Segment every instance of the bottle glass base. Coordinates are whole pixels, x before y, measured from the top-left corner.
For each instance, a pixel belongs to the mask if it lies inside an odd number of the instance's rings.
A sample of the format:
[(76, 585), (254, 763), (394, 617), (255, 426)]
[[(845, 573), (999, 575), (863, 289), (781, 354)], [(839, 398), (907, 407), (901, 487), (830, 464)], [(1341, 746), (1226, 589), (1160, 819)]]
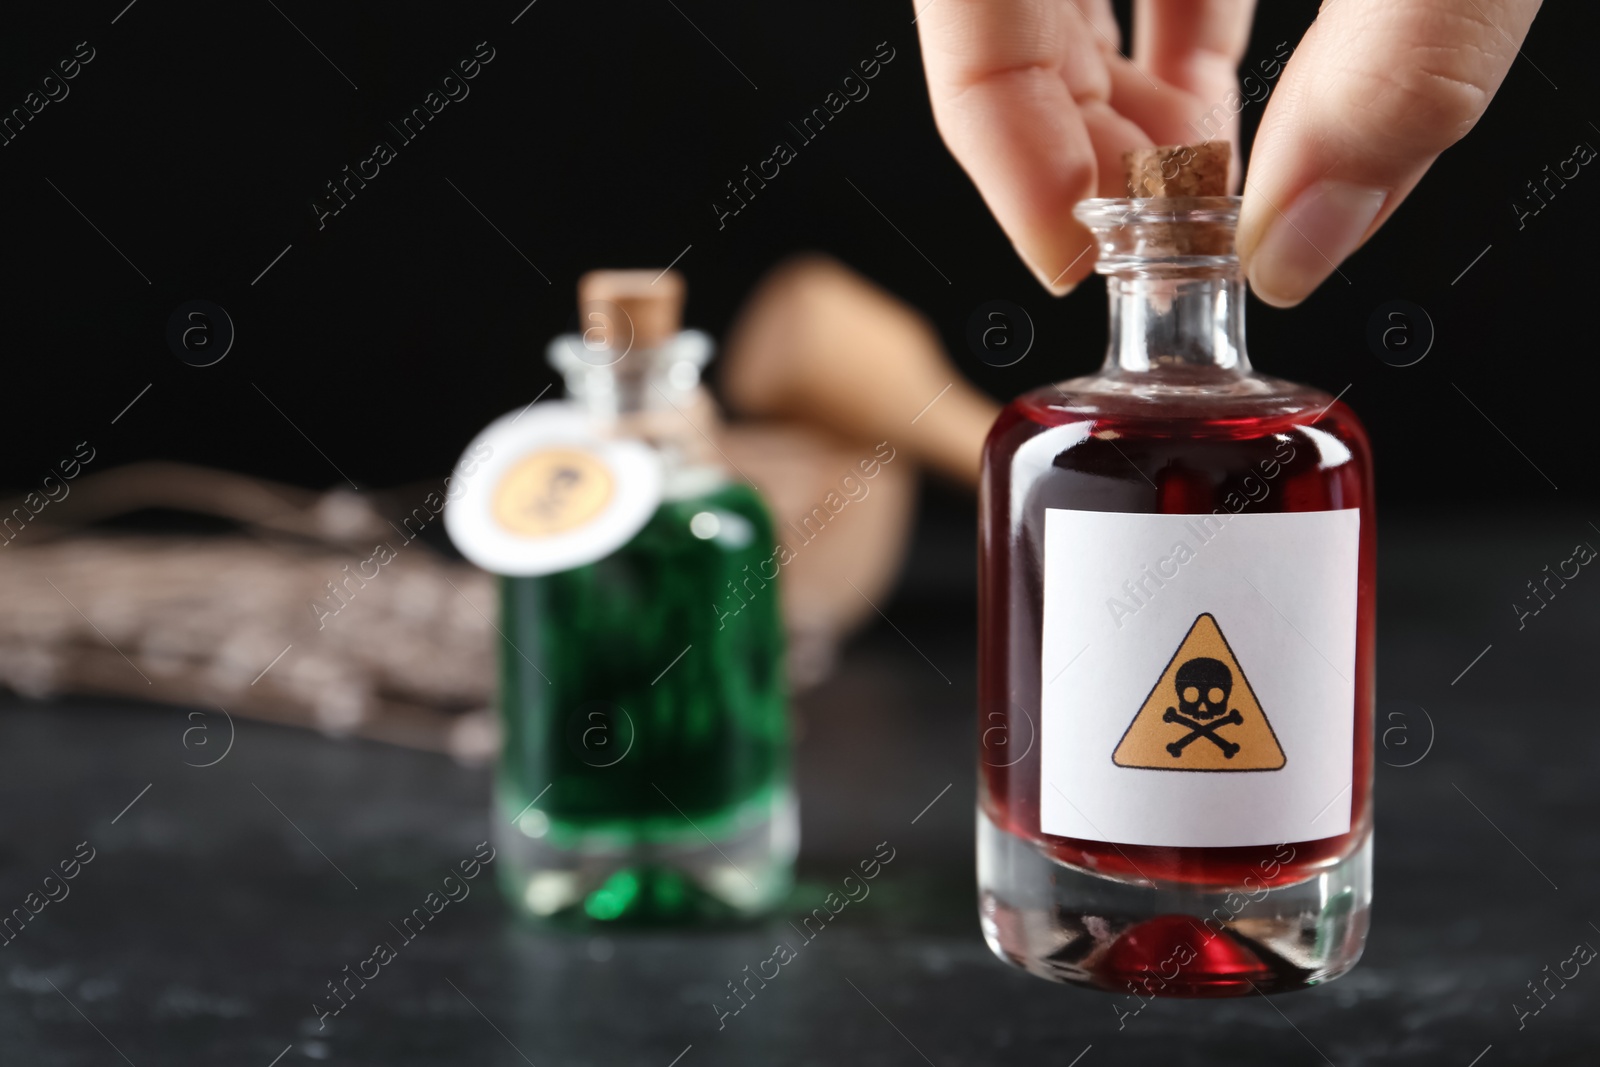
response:
[(1352, 968), (1361, 956), (1368, 927), (1371, 892), (1372, 837), (1369, 831), (1355, 850), (1300, 882), (1269, 888), (1260, 884), (1228, 888), (1122, 881), (1055, 861), (1032, 843), (998, 827), (980, 810), (978, 816), (978, 875), (981, 925), (985, 939), (996, 956), (1045, 979), (1141, 997), (1220, 997), (1291, 991), (1330, 981)]
[(696, 828), (684, 823), (680, 832), (665, 833), (647, 828), (565, 831), (537, 809), (525, 809), (520, 815), (501, 802), (496, 817), (499, 881), (510, 903), (525, 915), (557, 925), (578, 927), (735, 922), (759, 916), (781, 904), (793, 886), (793, 866), (798, 850), (798, 809), (791, 789), (779, 788), (715, 825)]

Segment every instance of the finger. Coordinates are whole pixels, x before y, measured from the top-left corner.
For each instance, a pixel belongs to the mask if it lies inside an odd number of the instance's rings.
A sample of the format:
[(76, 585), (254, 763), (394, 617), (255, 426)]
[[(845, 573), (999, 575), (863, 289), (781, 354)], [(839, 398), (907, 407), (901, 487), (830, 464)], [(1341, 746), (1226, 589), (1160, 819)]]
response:
[(1239, 123), (1238, 69), (1247, 49), (1256, 0), (1136, 0), (1134, 18), (1134, 64), (1164, 86), (1171, 86), (1192, 98), (1178, 105), (1167, 98), (1152, 115), (1133, 111), (1119, 101), (1119, 109), (1137, 119), (1159, 144), (1192, 143), (1219, 138), (1228, 140), (1232, 146), (1234, 185), (1238, 184), (1240, 154)]
[(937, 0), (921, 9), (918, 22), (935, 121), (948, 147), (960, 162), (1027, 265), (1046, 287), (1061, 294), (1088, 273), (1093, 257), (1083, 254), (1090, 244), (1087, 234), (1071, 217), (1077, 201), (1095, 194), (1102, 159), (1113, 160), (1124, 150), (1147, 142), (1141, 132), (1109, 109), (1111, 87), (1099, 36), (1078, 9), (1060, 0)]
[(1085, 20), (1096, 35), (1103, 51), (1118, 55), (1121, 51), (1121, 30), (1112, 7), (1111, 0), (1066, 0)]
[(1262, 119), (1245, 185), (1237, 244), (1253, 289), (1267, 303), (1288, 307), (1305, 298), (1391, 214), (1441, 152), (1461, 138), (1480, 118), (1510, 67), (1539, 5), (1538, 0), (1331, 0), (1324, 8), (1290, 61)]
[[(1141, 115), (1156, 121), (1160, 127), (1172, 125), (1164, 120), (1174, 109), (1174, 99), (1183, 95), (1158, 84), (1121, 55), (1122, 36), (1110, 0), (1067, 0), (1093, 33), (1108, 75), (1108, 93), (1102, 98), (1098, 78), (1089, 92), (1076, 97), (1096, 156), (1096, 196), (1105, 197), (1127, 196), (1127, 182), (1122, 159), (1124, 151), (1149, 144), (1153, 135), (1140, 120)], [(1093, 269), (1091, 260), (1083, 257), (1072, 264), (1069, 276), (1074, 284)]]
[[(1111, 64), (1112, 95), (1111, 103), (1116, 112), (1142, 130), (1147, 136), (1146, 144), (1182, 144), (1233, 136), (1227, 123), (1235, 119), (1235, 112), (1225, 104), (1210, 115), (1201, 98), (1157, 80), (1133, 62), (1118, 59)], [(1117, 173), (1118, 189), (1101, 195), (1127, 196), (1126, 184), (1119, 164)]]
[(1237, 87), (1237, 70), (1247, 48), (1255, 2), (1246, 0), (1136, 0), (1134, 24), (1134, 63), (1158, 80), (1191, 94), (1210, 107), (1219, 103)]

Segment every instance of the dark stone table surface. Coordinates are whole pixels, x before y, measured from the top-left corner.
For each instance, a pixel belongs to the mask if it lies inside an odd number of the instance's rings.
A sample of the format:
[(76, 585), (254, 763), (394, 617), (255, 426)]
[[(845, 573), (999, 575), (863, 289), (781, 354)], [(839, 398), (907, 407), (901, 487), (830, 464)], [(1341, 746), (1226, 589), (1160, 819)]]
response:
[(704, 1065), (1275, 1064), (1576, 1064), (1600, 1059), (1600, 974), (1583, 969), (1534, 1016), (1528, 990), (1585, 942), (1600, 946), (1600, 725), (1595, 666), (1600, 657), (1600, 576), (1584, 572), (1520, 629), (1511, 603), (1527, 582), (1600, 535), (1583, 514), (1388, 524), (1382, 554), (1377, 901), (1365, 960), (1348, 977), (1309, 992), (1217, 1002), (1155, 1001), (1119, 1026), (1114, 996), (1052, 985), (997, 963), (978, 936), (973, 885), (974, 740), (971, 599), (925, 590), (899, 597), (892, 619), (848, 650), (835, 677), (798, 701), (803, 828), (802, 883), (791, 910), (804, 913), (882, 840), (896, 852), (867, 899), (851, 905), (722, 1030), (711, 1004), (788, 929), (783, 915), (755, 928), (709, 933), (549, 934), (517, 925), (485, 877), (400, 952), (340, 1015), (319, 1029), (312, 1001), (378, 942), (487, 836), (488, 773), (432, 756), (243, 722), (227, 757), (212, 767), (185, 766), (186, 710), (77, 700), (0, 706), (0, 911), (18, 907), (86, 840), (94, 858), (0, 953), (0, 1063), (8, 1067), (227, 1065)]

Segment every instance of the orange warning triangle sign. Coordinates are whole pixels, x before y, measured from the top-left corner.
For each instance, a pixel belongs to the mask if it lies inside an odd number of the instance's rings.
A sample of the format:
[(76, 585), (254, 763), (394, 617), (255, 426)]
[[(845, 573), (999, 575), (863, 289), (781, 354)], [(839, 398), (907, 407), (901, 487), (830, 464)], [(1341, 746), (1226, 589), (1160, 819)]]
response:
[(1268, 771), (1282, 768), (1287, 760), (1238, 660), (1211, 613), (1203, 613), (1197, 617), (1121, 739), (1111, 759), (1120, 767), (1193, 771)]

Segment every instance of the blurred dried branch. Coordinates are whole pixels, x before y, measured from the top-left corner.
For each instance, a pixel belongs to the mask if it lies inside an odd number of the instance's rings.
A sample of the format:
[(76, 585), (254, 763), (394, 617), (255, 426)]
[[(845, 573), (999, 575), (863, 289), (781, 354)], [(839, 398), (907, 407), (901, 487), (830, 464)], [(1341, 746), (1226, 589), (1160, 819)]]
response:
[[(24, 694), (100, 693), (204, 707), (214, 704), (236, 714), (442, 751), (473, 761), (492, 752), (493, 578), (472, 567), (447, 561), (420, 541), (407, 542), (381, 517), (380, 502), (343, 490), (320, 494), (206, 468), (151, 462), (86, 476), (50, 514), (51, 526), (35, 523), (6, 548), (0, 591), (0, 683)], [(241, 521), (246, 533), (209, 536), (67, 533), (60, 526), (154, 506), (205, 512)], [(380, 539), (398, 548), (398, 560), (367, 581), (347, 577)], [(319, 620), (313, 602), (336, 605), (327, 583), (340, 584), (349, 602), (337, 615)]]

